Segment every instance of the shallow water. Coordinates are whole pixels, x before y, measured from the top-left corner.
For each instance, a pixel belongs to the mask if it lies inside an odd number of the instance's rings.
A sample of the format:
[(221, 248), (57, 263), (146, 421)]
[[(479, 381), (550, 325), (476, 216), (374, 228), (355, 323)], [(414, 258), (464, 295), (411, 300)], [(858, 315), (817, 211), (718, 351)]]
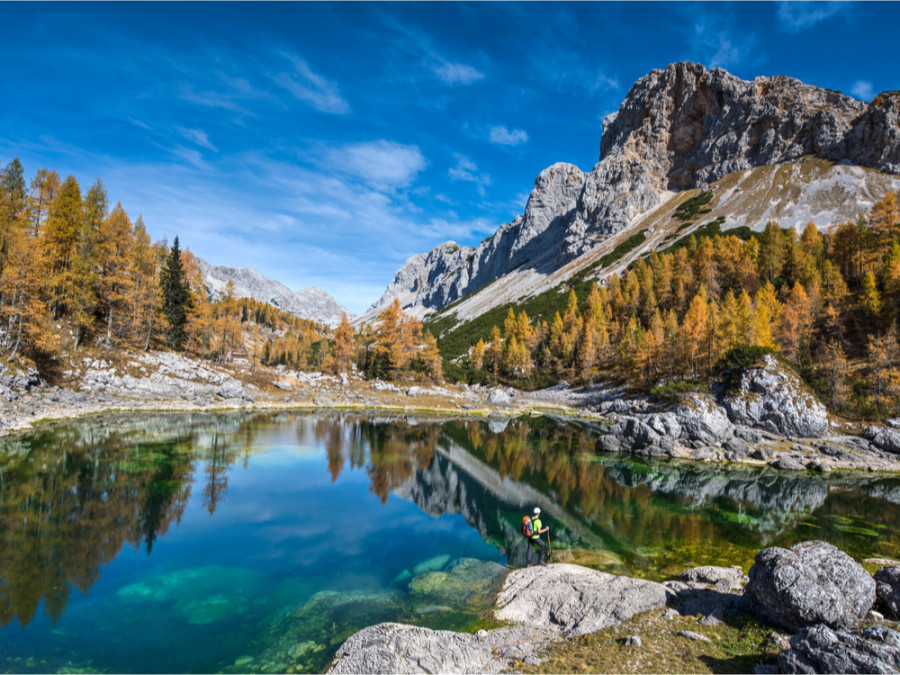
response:
[(477, 626), (509, 565), (524, 565), (520, 517), (539, 504), (551, 533), (554, 560), (579, 562), (609, 571), (661, 580), (699, 564), (739, 564), (748, 570), (758, 549), (815, 538), (829, 541), (857, 557), (899, 555), (900, 479), (861, 473), (825, 477), (672, 462), (650, 464), (593, 452), (595, 431), (546, 419), (501, 421), (380, 418), (350, 414), (234, 413), (105, 417), (48, 426), (0, 445), (0, 672), (310, 672), (323, 670), (342, 640), (360, 627), (387, 620), (463, 631)]

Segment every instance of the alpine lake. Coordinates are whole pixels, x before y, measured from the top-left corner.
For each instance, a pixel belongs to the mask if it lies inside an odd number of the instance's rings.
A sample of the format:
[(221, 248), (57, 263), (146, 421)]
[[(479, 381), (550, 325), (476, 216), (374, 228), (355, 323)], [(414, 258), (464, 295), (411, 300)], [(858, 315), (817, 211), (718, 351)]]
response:
[(38, 426), (37, 430), (0, 441), (0, 672), (322, 672), (346, 637), (365, 626), (388, 620), (466, 632), (485, 624), (494, 596), (509, 568), (525, 564), (521, 521), (537, 504), (549, 529), (553, 562), (574, 562), (610, 572), (663, 581), (699, 564), (740, 565), (747, 571), (759, 549), (813, 539), (829, 541), (856, 558), (900, 556), (900, 477), (862, 472), (822, 475), (671, 461), (652, 463), (594, 452), (599, 427), (545, 417), (504, 419), (379, 416), (350, 413), (241, 413), (110, 415)]

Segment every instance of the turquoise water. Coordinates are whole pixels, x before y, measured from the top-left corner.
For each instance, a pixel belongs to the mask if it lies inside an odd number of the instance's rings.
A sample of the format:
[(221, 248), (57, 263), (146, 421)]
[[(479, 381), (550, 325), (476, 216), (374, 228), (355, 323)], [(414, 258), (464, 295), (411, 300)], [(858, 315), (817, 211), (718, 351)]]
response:
[(503, 421), (379, 418), (354, 415), (233, 413), (106, 417), (53, 425), (0, 444), (0, 672), (314, 672), (324, 670), (337, 647), (352, 632), (379, 621), (400, 621), (438, 628), (472, 630), (483, 617), (509, 565), (524, 564), (520, 517), (538, 503), (551, 530), (554, 560), (579, 562), (610, 571), (660, 579), (698, 564), (751, 564), (758, 549), (815, 538), (828, 540), (857, 557), (900, 555), (897, 531), (900, 479), (859, 473), (826, 478), (669, 462), (652, 464), (593, 453), (595, 431), (546, 419)]

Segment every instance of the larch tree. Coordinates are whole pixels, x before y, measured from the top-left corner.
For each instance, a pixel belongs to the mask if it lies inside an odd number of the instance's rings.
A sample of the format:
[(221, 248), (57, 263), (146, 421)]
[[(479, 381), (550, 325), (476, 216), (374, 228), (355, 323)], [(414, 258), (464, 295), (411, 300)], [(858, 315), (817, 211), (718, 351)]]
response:
[(355, 343), (355, 332), (346, 314), (342, 313), (341, 321), (335, 331), (332, 349), (333, 367), (336, 374), (344, 373), (348, 372), (353, 359), (353, 351)]
[(126, 323), (126, 313), (130, 302), (136, 291), (134, 284), (135, 279), (132, 269), (136, 261), (133, 256), (134, 240), (134, 230), (131, 222), (120, 202), (103, 221), (97, 234), (97, 254), (99, 271), (99, 296), (102, 300), (106, 317), (106, 327), (105, 340), (107, 344), (113, 344), (113, 340), (123, 334)]
[(67, 299), (71, 299), (73, 294), (73, 279), (71, 273), (76, 242), (81, 229), (84, 215), (80, 189), (76, 179), (70, 174), (65, 180), (50, 207), (42, 238), (44, 253), (44, 259), (47, 265), (47, 280), (50, 291), (50, 304), (53, 320), (57, 319)]

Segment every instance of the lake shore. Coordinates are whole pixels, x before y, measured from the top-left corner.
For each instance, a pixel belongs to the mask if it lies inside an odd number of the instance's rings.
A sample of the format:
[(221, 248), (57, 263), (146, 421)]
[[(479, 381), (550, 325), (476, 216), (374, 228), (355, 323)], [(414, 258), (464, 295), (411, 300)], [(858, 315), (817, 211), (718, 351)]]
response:
[[(603, 385), (575, 390), (563, 385), (534, 392), (476, 386), (366, 380), (352, 374), (339, 376), (279, 368), (251, 368), (246, 364), (215, 365), (166, 351), (86, 355), (44, 380), (36, 371), (0, 374), (0, 436), (26, 431), (38, 423), (107, 413), (208, 412), (227, 410), (283, 411), (336, 410), (411, 415), (427, 414), (488, 417), (501, 427), (504, 419), (522, 415), (543, 415), (572, 419), (597, 430), (599, 451), (628, 453), (649, 458), (669, 458), (763, 466), (796, 471), (868, 470), (900, 473), (900, 457), (890, 444), (900, 433), (894, 426), (870, 427), (831, 420), (827, 433), (814, 437), (776, 433), (762, 425), (733, 423), (716, 401), (694, 395), (686, 404), (664, 405), (630, 395), (623, 388)], [(878, 438), (887, 438), (887, 444), (878, 445)]]

